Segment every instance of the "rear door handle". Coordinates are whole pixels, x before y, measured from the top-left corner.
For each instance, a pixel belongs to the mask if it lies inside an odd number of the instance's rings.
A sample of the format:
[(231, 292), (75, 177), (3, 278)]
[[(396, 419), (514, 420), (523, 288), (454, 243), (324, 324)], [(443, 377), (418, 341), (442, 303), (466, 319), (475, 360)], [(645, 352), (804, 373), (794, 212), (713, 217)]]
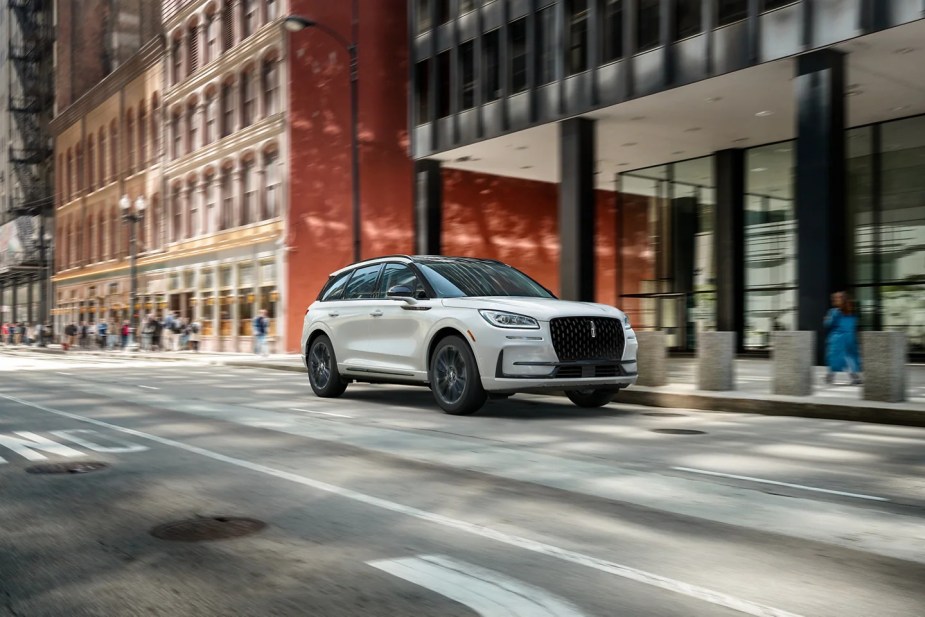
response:
[(327, 314), (331, 317), (335, 317), (339, 316), (339, 313), (337, 312), (330, 312)]
[(377, 309), (369, 314), (374, 317), (379, 317), (383, 315), (383, 313), (382, 311)]

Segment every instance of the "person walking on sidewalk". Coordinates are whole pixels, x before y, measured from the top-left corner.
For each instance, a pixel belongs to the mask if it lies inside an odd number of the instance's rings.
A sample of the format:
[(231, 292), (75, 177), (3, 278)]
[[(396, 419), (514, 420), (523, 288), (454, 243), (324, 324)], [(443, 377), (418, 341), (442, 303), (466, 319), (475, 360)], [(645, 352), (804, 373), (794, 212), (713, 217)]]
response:
[(201, 328), (199, 321), (194, 319), (188, 326), (188, 338), (190, 349), (195, 353), (199, 353), (199, 346), (201, 338), (200, 330)]
[(832, 307), (826, 315), (824, 325), (826, 333), (826, 360), (828, 367), (826, 378), (826, 383), (833, 383), (837, 372), (848, 370), (853, 385), (862, 383), (859, 373), (861, 369), (857, 340), (857, 333), (858, 321), (851, 298), (844, 292), (837, 292), (832, 295)]
[(104, 319), (99, 322), (97, 329), (97, 337), (98, 335), (97, 343), (100, 350), (105, 350), (108, 331), (108, 322)]
[(266, 341), (269, 328), (269, 320), (266, 309), (262, 309), (259, 313), (253, 320), (254, 349), (254, 353), (265, 357), (269, 356)]

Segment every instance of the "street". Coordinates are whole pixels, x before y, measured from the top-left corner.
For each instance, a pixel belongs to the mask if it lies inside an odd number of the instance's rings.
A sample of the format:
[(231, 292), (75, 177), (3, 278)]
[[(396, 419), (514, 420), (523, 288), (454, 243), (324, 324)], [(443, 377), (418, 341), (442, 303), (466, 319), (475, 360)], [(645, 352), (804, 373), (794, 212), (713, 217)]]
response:
[[(925, 428), (635, 406), (615, 402), (601, 409), (583, 410), (556, 396), (521, 395), (491, 402), (470, 418), (442, 414), (425, 388), (352, 384), (340, 399), (315, 398), (304, 373), (125, 357), (0, 356), (0, 616), (230, 615), (641, 616), (914, 616), (925, 612)], [(27, 468), (46, 463), (71, 464), (74, 473), (26, 473)], [(175, 541), (188, 529), (242, 537)], [(192, 519), (199, 525), (162, 527)]]

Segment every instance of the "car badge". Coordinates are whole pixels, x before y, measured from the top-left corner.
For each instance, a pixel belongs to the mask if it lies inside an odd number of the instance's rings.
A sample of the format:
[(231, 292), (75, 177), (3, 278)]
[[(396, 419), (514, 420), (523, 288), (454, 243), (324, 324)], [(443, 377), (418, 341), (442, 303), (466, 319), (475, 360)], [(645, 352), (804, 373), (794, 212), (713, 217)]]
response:
[(590, 324), (591, 332), (591, 336), (592, 338), (596, 338), (596, 329), (595, 322), (591, 320)]

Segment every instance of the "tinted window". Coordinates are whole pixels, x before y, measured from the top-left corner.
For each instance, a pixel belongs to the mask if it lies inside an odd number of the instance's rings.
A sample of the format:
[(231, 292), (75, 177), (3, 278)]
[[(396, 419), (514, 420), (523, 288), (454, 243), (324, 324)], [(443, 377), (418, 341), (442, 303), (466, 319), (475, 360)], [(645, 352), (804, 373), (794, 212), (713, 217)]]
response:
[(747, 0), (717, 0), (717, 22), (720, 27), (746, 18), (748, 13), (748, 4)]
[(393, 287), (398, 286), (405, 286), (411, 289), (415, 298), (423, 299), (427, 297), (423, 285), (411, 269), (407, 266), (403, 264), (387, 264), (383, 273), (382, 281), (379, 287), (378, 297), (383, 298), (387, 297), (387, 291)]
[(380, 263), (355, 270), (346, 287), (344, 294), (344, 299), (352, 299), (373, 298), (375, 293), (377, 279), (382, 266)]
[(524, 274), (513, 268), (500, 263), (472, 261), (433, 261), (418, 263), (419, 268), (440, 297), (452, 297), (507, 296), (553, 298), (552, 294)]
[(344, 287), (351, 273), (352, 272), (348, 271), (332, 278), (322, 291), (321, 296), (321, 301), (337, 300), (342, 298)]

